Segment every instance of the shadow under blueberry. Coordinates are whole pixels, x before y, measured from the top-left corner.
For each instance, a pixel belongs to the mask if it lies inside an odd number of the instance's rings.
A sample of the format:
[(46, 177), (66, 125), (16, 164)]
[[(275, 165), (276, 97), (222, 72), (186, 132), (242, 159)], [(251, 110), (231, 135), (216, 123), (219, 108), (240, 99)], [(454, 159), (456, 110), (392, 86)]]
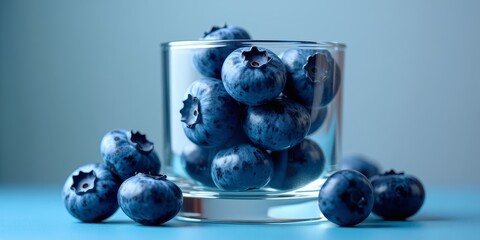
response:
[(126, 220), (107, 220), (100, 223), (98, 224), (129, 224), (133, 223), (133, 221), (125, 219)]
[[(422, 215), (424, 216), (412, 217), (410, 221), (427, 222), (439, 222), (455, 220), (457, 218), (450, 216), (432, 215)], [(409, 221), (408, 219), (407, 221)]]
[(198, 226), (198, 224), (196, 223), (183, 222), (177, 221), (170, 221), (172, 222), (167, 222), (162, 224), (156, 225), (144, 225), (138, 224), (139, 226), (146, 227), (153, 227), (170, 228), (183, 227), (187, 227)]
[(77, 221), (76, 223), (80, 224), (91, 225), (101, 225), (118, 224), (128, 224), (135, 223), (132, 221), (130, 221), (126, 219), (124, 220), (106, 220), (98, 222), (89, 222)]
[(175, 227), (187, 227), (196, 226), (199, 224), (197, 223), (193, 223), (177, 221), (170, 221), (162, 224), (154, 225), (143, 225), (132, 220), (124, 219), (116, 219), (114, 220), (107, 220), (99, 222), (84, 222), (80, 221), (76, 222), (79, 224), (94, 225), (134, 225), (142, 227), (162, 227), (166, 228)]
[(364, 222), (352, 227), (355, 228), (412, 228), (421, 227), (424, 223), (429, 222), (436, 222), (449, 221), (455, 219), (449, 216), (433, 215), (424, 215), (426, 216), (421, 216), (409, 218), (404, 220), (386, 220), (381, 218), (373, 217), (367, 218)]
[(382, 222), (377, 222), (365, 221), (363, 222), (358, 224), (354, 226), (347, 226), (343, 228), (350, 228), (354, 229), (356, 228), (360, 229), (371, 228), (393, 228), (398, 227), (398, 225), (384, 221)]
[[(421, 216), (417, 216), (404, 220), (387, 220), (377, 217), (371, 217), (371, 216), (364, 221), (354, 226), (346, 226), (342, 227), (329, 222), (320, 220), (312, 221), (277, 223), (269, 223), (264, 225), (273, 226), (281, 226), (285, 227), (287, 225), (297, 226), (302, 225), (320, 225), (328, 223), (332, 225), (331, 227), (338, 228), (358, 229), (379, 228), (412, 228), (421, 227), (424, 222), (438, 222), (455, 220), (455, 218), (451, 216), (433, 215), (423, 215)], [(180, 227), (189, 227), (202, 225), (219, 224), (217, 223), (198, 223), (174, 220), (158, 225), (143, 225), (132, 220), (124, 219), (117, 219), (113, 220), (108, 220), (96, 223), (86, 223), (79, 221), (80, 224), (90, 224), (109, 225), (107, 224), (118, 225), (129, 224), (144, 227), (173, 228)], [(234, 225), (251, 225), (247, 223), (242, 224), (231, 224)]]

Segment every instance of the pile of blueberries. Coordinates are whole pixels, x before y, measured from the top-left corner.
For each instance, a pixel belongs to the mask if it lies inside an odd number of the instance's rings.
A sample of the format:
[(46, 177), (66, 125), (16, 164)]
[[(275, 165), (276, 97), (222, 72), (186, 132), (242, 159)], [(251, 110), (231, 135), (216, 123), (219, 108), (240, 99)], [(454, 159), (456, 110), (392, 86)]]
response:
[[(237, 47), (234, 41), (222, 47), (198, 49), (193, 54), (193, 64), (202, 77), (191, 84), (184, 94), (183, 107), (180, 111), (184, 133), (191, 143), (186, 146), (181, 155), (182, 164), (190, 177), (204, 185), (230, 191), (247, 191), (268, 187), (280, 190), (292, 190), (304, 186), (321, 176), (325, 162), (325, 157), (319, 145), (306, 137), (317, 130), (323, 123), (330, 103), (338, 92), (342, 79), (340, 68), (328, 50), (289, 48), (278, 56), (270, 50), (259, 46)], [(341, 226), (351, 226), (362, 222), (372, 212), (386, 219), (405, 219), (416, 213), (423, 203), (425, 195), (423, 185), (415, 177), (392, 171), (379, 175), (378, 168), (363, 158), (344, 158), (344, 169), (334, 173), (326, 180), (319, 193), (319, 207), (326, 218)], [(247, 40), (251, 37), (241, 27), (213, 27), (201, 40)]]
[(228, 191), (248, 191), (266, 188), (273, 188), (277, 190), (293, 190), (307, 185), (320, 177), (323, 171), (325, 163), (324, 153), (319, 145), (306, 137), (319, 129), (327, 116), (328, 106), (336, 96), (341, 84), (340, 68), (331, 54), (327, 49), (299, 48), (289, 48), (278, 56), (269, 49), (254, 45), (244, 48), (239, 42), (250, 40), (249, 34), (242, 28), (233, 26), (213, 27), (201, 40), (230, 40), (223, 46), (195, 49), (193, 53), (193, 64), (201, 77), (189, 85), (184, 95), (183, 106), (180, 111), (183, 130), (190, 142), (185, 146), (181, 154), (182, 164), (187, 174), (194, 180), (206, 186)]
[[(306, 137), (321, 126), (327, 113), (327, 106), (335, 97), (341, 81), (340, 71), (331, 54), (327, 50), (290, 49), (278, 56), (270, 50), (260, 47), (236, 48), (234, 44), (219, 48), (208, 48), (196, 51), (193, 58), (194, 66), (204, 76), (188, 87), (184, 97), (184, 105), (180, 112), (184, 132), (191, 143), (185, 146), (181, 156), (182, 164), (190, 177), (206, 186), (229, 191), (248, 191), (268, 187), (281, 190), (291, 190), (299, 188), (319, 178), (324, 168), (325, 158), (319, 145)], [(179, 187), (160, 174), (161, 163), (152, 143), (141, 133), (120, 129), (109, 131), (103, 138), (100, 147), (103, 163), (91, 163), (76, 169), (66, 180), (62, 194), (65, 206), (71, 215), (84, 222), (99, 222), (113, 215), (120, 207), (126, 215), (138, 223), (146, 225), (157, 225), (168, 221), (177, 215), (183, 205), (183, 196)], [(424, 203), (425, 193), (422, 183), (413, 176), (391, 171), (380, 174), (377, 166), (361, 156), (353, 156), (342, 159), (342, 169), (328, 177), (319, 192), (318, 202), (320, 210), (328, 220), (341, 226), (353, 226), (365, 220), (372, 212), (388, 220), (403, 220), (415, 214)], [(248, 33), (240, 27), (214, 27), (201, 40), (221, 40), (250, 39)]]
[(127, 216), (139, 223), (145, 225), (157, 225), (165, 222), (175, 217), (182, 207), (183, 201), (182, 193), (179, 187), (167, 179), (166, 175), (159, 175), (161, 163), (157, 154), (154, 150), (153, 143), (147, 140), (146, 136), (137, 132), (116, 129), (107, 133), (102, 139), (100, 150), (104, 162), (87, 164), (74, 171), (67, 179), (64, 185), (62, 195), (65, 207), (72, 216), (84, 222), (99, 222), (113, 215), (120, 207)]

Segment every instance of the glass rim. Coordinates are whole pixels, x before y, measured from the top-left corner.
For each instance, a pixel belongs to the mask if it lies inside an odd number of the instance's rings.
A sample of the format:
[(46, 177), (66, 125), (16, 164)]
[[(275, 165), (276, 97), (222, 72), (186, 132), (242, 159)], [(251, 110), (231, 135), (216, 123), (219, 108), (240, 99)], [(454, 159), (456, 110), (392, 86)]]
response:
[(304, 47), (325, 48), (333, 48), (339, 50), (346, 49), (347, 45), (343, 43), (330, 41), (326, 42), (305, 41), (301, 40), (263, 40), (238, 39), (234, 40), (188, 40), (163, 42), (159, 45), (163, 48), (199, 48), (197, 47), (206, 48), (218, 46), (235, 45), (245, 45), (250, 46), (258, 44), (259, 45), (292, 45)]

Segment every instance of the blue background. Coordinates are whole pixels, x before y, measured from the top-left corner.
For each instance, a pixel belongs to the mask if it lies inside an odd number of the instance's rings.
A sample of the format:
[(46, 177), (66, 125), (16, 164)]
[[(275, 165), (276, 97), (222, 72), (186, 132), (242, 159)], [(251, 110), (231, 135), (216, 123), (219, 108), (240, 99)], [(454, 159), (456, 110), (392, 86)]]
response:
[(345, 73), (343, 135), (343, 154), (362, 153), (376, 160), (386, 169), (392, 168), (416, 175), (427, 184), (479, 184), (480, 127), (480, 80), (480, 27), (479, 1), (414, 0), (398, 1), (332, 1), (299, 0), (290, 2), (248, 0), (238, 1), (67, 1), (2, 0), (0, 4), (0, 183), (61, 183), (76, 167), (91, 162), (100, 162), (99, 143), (105, 133), (114, 127), (145, 131), (151, 140), (157, 143), (161, 141), (161, 122), (165, 113), (161, 112), (160, 55), (159, 44), (167, 41), (197, 39), (213, 25), (229, 24), (243, 26), (256, 39), (286, 39), (343, 42), (347, 44)]

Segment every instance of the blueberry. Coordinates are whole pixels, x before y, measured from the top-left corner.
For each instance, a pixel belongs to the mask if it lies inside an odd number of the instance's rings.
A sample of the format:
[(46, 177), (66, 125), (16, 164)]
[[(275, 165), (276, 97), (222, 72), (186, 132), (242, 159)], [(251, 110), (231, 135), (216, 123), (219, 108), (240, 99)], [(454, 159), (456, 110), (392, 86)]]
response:
[(304, 139), (303, 141), (289, 149), (281, 151), (275, 151), (271, 153), (273, 161), (274, 171), (272, 179), (269, 184), (270, 187), (281, 190), (290, 190), (302, 187), (319, 178), (324, 168), (325, 162), (325, 157), (319, 145), (310, 139)]
[(262, 104), (279, 96), (285, 87), (286, 79), (286, 70), (284, 64), (276, 54), (269, 50), (264, 48), (254, 46), (241, 48), (234, 51), (226, 58), (222, 68), (222, 80), (226, 90), (233, 98), (242, 103), (249, 105), (257, 105)]
[(330, 221), (341, 226), (352, 226), (361, 222), (367, 218), (371, 212), (374, 202), (374, 198), (372, 186), (367, 178), (362, 174), (354, 170), (340, 170), (329, 176), (321, 188), (319, 194), (319, 207), (324, 216)]
[(118, 202), (124, 213), (134, 221), (144, 225), (156, 225), (161, 224), (170, 220), (177, 215), (181, 208), (183, 203), (183, 197), (180, 188), (172, 182), (166, 179), (166, 175), (151, 175), (140, 173), (124, 181), (121, 185), (118, 192)]
[(271, 178), (273, 169), (272, 164), (272, 160), (269, 154), (264, 150), (253, 146), (249, 144), (242, 144), (219, 151), (213, 159), (211, 171), (212, 177), (215, 184), (219, 189), (234, 191), (244, 191), (256, 189), (259, 189), (267, 185)]
[(402, 173), (397, 173), (392, 170), (384, 174), (375, 176), (370, 179), (374, 190), (375, 198), (375, 203), (372, 212), (388, 220), (403, 220), (417, 213), (423, 204), (425, 197), (425, 191), (423, 185), (416, 177)]
[(153, 143), (147, 140), (145, 135), (141, 134), (138, 132), (128, 131), (121, 129), (116, 129), (107, 133), (103, 138), (101, 142), (101, 155), (104, 161), (111, 170), (122, 179), (124, 180), (138, 173), (148, 173), (155, 174), (159, 173), (161, 167), (161, 163), (157, 154), (154, 150)]
[(193, 180), (197, 181), (206, 186), (215, 187), (215, 185), (213, 182), (211, 174), (211, 165), (213, 158), (218, 151), (214, 148), (207, 148), (201, 147), (193, 143), (189, 142), (184, 148), (182, 152), (180, 157), (181, 161), (183, 167), (187, 173)]
[(193, 180), (198, 182), (206, 186), (211, 187), (216, 187), (212, 180), (211, 171), (211, 164), (214, 157), (218, 151), (227, 148), (240, 144), (251, 143), (250, 141), (243, 131), (242, 127), (239, 125), (234, 135), (219, 147), (211, 148), (207, 148), (199, 146), (189, 141), (184, 147), (180, 156), (181, 163), (183, 167), (187, 173)]
[(302, 49), (288, 49), (282, 55), (282, 59), (285, 64), (287, 72), (287, 81), (284, 92), (288, 97), (296, 100), (308, 107), (321, 107), (325, 106), (332, 101), (340, 87), (341, 79), (339, 68), (328, 50)]
[[(234, 44), (224, 44), (226, 45), (209, 48), (195, 49), (193, 57), (193, 63), (195, 67), (199, 73), (206, 77), (211, 77), (219, 79), (221, 76), (221, 71), (222, 65), (226, 57), (233, 51), (238, 47)], [(205, 33), (205, 35), (199, 40), (206, 40), (210, 41), (215, 40), (225, 40), (246, 39), (250, 39), (249, 34), (243, 28), (232, 26), (226, 26), (220, 27), (214, 26), (210, 31)]]
[(204, 33), (204, 36), (200, 39), (203, 40), (221, 40), (242, 39), (249, 39), (251, 38), (248, 32), (244, 29), (240, 27), (236, 26), (228, 26), (226, 23), (225, 25), (221, 27), (217, 26), (213, 26), (210, 31)]
[(182, 125), (184, 132), (189, 139), (196, 144), (203, 147), (216, 147), (221, 145), (233, 136), (237, 130), (237, 127), (240, 123), (240, 109), (239, 105), (225, 90), (221, 81), (211, 78), (203, 78), (192, 83), (188, 88), (184, 97), (184, 107), (180, 110)]
[(253, 143), (266, 149), (274, 151), (284, 150), (299, 143), (304, 139), (308, 132), (311, 124), (310, 116), (305, 107), (300, 104), (288, 99), (278, 98), (265, 104), (257, 106), (249, 106), (246, 110), (245, 120), (243, 124), (245, 133)]
[(364, 156), (356, 154), (357, 155), (352, 155), (344, 157), (341, 162), (341, 169), (350, 169), (355, 170), (360, 172), (368, 178), (370, 179), (373, 176), (377, 175), (379, 172), (379, 167), (373, 162), (369, 159)]
[(307, 110), (309, 110), (311, 118), (311, 126), (309, 130), (308, 135), (312, 134), (320, 128), (323, 124), (326, 118), (328, 111), (328, 107), (312, 108), (307, 107)]
[(115, 213), (118, 208), (117, 197), (117, 192), (122, 181), (112, 173), (105, 164), (99, 163), (93, 163), (91, 164), (85, 165), (75, 170), (67, 179), (64, 185), (62, 195), (65, 207), (72, 216), (84, 222), (99, 222), (109, 217)]

